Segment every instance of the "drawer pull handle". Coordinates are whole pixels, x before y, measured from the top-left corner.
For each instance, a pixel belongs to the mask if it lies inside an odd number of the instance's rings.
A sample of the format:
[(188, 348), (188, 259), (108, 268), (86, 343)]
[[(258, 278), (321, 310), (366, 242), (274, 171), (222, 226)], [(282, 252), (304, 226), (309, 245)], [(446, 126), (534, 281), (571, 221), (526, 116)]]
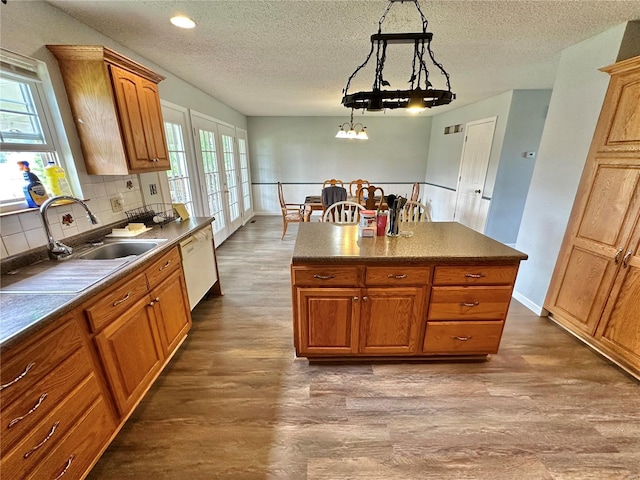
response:
[(21, 416), (15, 418), (9, 423), (7, 428), (11, 428), (28, 416), (37, 410), (45, 399), (47, 398), (47, 393), (43, 393), (39, 398), (37, 402), (28, 412)]
[(159, 271), (161, 271), (168, 267), (170, 265), (171, 261), (172, 260), (168, 260), (165, 264), (165, 265), (159, 268)]
[(53, 425), (48, 435), (38, 444), (24, 454), (23, 458), (26, 459), (37, 450), (43, 446), (54, 434), (60, 422), (58, 421), (53, 424)]
[(477, 301), (472, 303), (464, 302), (460, 302), (459, 305), (463, 307), (474, 307), (479, 305), (479, 301), (478, 303)]
[(1, 385), (0, 386), (0, 391), (1, 391), (10, 386), (14, 384), (26, 376), (29, 371), (35, 366), (35, 362), (30, 362), (25, 368), (23, 372), (11, 381), (5, 384)]
[(131, 294), (130, 290), (121, 300), (118, 300), (112, 303), (114, 307), (119, 305), (123, 303), (129, 299)]
[(397, 280), (408, 278), (408, 275), (404, 274), (398, 275), (388, 274), (387, 278), (388, 278), (399, 279)]
[(467, 341), (473, 338), (470, 336), (453, 336), (452, 338), (455, 340), (463, 341)]
[(334, 279), (335, 277), (335, 275), (322, 275), (314, 274), (313, 278), (324, 280)]
[(465, 276), (467, 278), (482, 278), (486, 276), (485, 274), (481, 273), (477, 274), (471, 273), (466, 273)]
[(626, 268), (627, 268), (629, 259), (633, 253), (633, 251), (629, 249), (623, 258), (622, 263), (623, 267)]
[(68, 459), (64, 468), (60, 474), (53, 479), (54, 480), (58, 480), (66, 474), (72, 463), (75, 457), (75, 454), (72, 454)]

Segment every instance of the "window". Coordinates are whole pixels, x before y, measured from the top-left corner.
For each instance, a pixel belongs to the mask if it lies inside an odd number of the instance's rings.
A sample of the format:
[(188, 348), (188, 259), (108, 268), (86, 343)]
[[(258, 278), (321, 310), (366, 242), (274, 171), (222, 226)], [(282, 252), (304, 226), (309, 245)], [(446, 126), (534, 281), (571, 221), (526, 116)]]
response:
[(42, 182), (44, 178), (44, 166), (51, 160), (55, 163), (59, 163), (56, 145), (45, 95), (38, 69), (37, 61), (0, 49), (0, 206), (24, 207), (25, 203), (22, 188), (25, 182), (17, 162), (27, 161), (32, 172), (36, 174)]
[(169, 122), (165, 122), (165, 130), (171, 166), (171, 170), (167, 172), (169, 188), (172, 201), (176, 203), (184, 203), (191, 216), (195, 216), (194, 203), (191, 194), (186, 153), (182, 128), (180, 124)]

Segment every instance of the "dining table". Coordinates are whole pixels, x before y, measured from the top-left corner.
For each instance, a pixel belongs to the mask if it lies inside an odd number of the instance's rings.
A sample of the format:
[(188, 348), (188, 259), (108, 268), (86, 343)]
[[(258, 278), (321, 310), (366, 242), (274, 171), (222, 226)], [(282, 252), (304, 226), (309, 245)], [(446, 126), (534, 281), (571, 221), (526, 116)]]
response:
[[(324, 210), (322, 202), (321, 195), (313, 195), (305, 197), (303, 218), (304, 222), (309, 222), (311, 218), (313, 211), (322, 211)], [(357, 202), (356, 197), (348, 196), (347, 201)], [(382, 202), (381, 210), (385, 210), (388, 208), (386, 202)], [(376, 205), (380, 203), (380, 197), (375, 197), (376, 201)], [(364, 207), (364, 200), (360, 202)]]

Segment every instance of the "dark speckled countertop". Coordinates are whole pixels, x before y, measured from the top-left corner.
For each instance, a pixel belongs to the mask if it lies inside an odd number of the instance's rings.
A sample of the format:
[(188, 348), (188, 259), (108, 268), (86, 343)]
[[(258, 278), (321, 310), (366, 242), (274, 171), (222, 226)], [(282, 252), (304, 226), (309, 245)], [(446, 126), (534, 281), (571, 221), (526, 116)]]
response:
[[(177, 221), (154, 228), (133, 238), (138, 239), (165, 239), (154, 248), (130, 261), (110, 261), (110, 266), (105, 266), (105, 261), (77, 260), (72, 255), (73, 268), (77, 274), (83, 274), (96, 277), (96, 281), (85, 289), (76, 293), (65, 293), (45, 291), (39, 291), (35, 293), (0, 293), (0, 349), (5, 349), (23, 340), (56, 320), (134, 271), (149, 264), (162, 254), (195, 232), (211, 224), (214, 217), (199, 217), (181, 221)], [(65, 267), (66, 260), (60, 262), (45, 260), (38, 263), (37, 267), (50, 278), (55, 276), (55, 268)], [(1, 275), (0, 285), (10, 285), (14, 280), (11, 275)], [(34, 285), (38, 283), (37, 274), (33, 279)], [(84, 254), (83, 250), (76, 250), (77, 255)], [(34, 269), (34, 265), (24, 268)]]
[(401, 232), (412, 232), (412, 236), (389, 237), (385, 236), (369, 237), (362, 238), (358, 236), (358, 226), (354, 225), (314, 222), (300, 224), (292, 258), (292, 264), (323, 263), (336, 263), (340, 264), (357, 263), (379, 263), (392, 262), (396, 263), (437, 262), (459, 263), (468, 262), (517, 262), (528, 259), (527, 255), (475, 231), (457, 222), (426, 222), (406, 224), (401, 228)]

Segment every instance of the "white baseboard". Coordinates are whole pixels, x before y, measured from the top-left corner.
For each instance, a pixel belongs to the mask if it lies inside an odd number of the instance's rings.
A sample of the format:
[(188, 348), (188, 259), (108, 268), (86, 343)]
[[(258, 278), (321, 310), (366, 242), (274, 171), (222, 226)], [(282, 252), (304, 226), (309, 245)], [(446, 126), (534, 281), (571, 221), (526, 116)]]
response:
[(549, 312), (541, 306), (535, 303), (526, 297), (515, 290), (514, 289), (512, 296), (526, 307), (537, 315), (543, 317), (548, 316)]

